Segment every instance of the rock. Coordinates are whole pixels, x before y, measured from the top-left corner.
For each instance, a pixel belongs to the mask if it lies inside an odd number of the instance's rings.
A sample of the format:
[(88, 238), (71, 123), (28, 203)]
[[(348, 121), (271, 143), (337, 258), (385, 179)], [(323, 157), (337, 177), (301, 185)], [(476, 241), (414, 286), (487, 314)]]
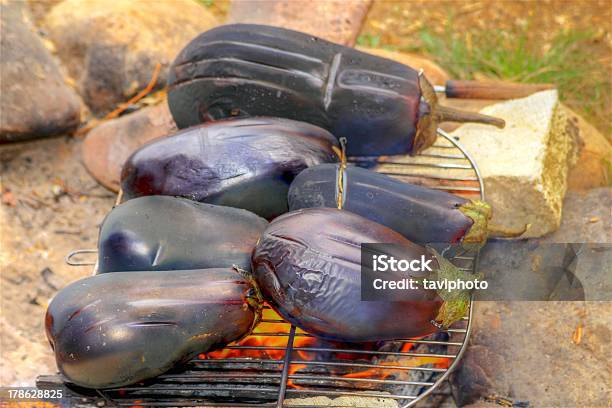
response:
[(27, 4), (34, 21), (36, 25), (39, 25), (42, 21), (44, 17), (52, 8), (63, 0), (47, 0), (43, 1), (37, 0), (27, 0)]
[(102, 114), (111, 110), (120, 103), (125, 101), (147, 85), (151, 78), (157, 63), (161, 63), (162, 69), (156, 85), (159, 89), (166, 83), (168, 67), (180, 50), (196, 35), (217, 25), (216, 19), (203, 7), (192, 0), (159, 0), (154, 2), (143, 0), (132, 1), (128, 0), (107, 1), (103, 0), (65, 0), (53, 8), (44, 18), (44, 25), (56, 46), (58, 54), (77, 83), (79, 91), (87, 104), (95, 114)]
[[(484, 397), (495, 395), (511, 400), (514, 404), (527, 401), (536, 406), (582, 406), (587, 407), (608, 406), (612, 396), (609, 387), (611, 372), (607, 354), (611, 333), (609, 326), (612, 316), (609, 270), (600, 251), (598, 259), (589, 254), (577, 263), (575, 273), (584, 286), (586, 302), (552, 301), (530, 302), (521, 301), (475, 302), (472, 332), (468, 347), (458, 368), (450, 377), (455, 401), (462, 407), (474, 401), (480, 407)], [(584, 193), (569, 193), (565, 199), (561, 226), (555, 233), (537, 241), (542, 244), (551, 243), (610, 243), (611, 214), (609, 206), (612, 188), (600, 188)], [(599, 264), (599, 268), (584, 263), (591, 260)]]
[(36, 33), (26, 9), (21, 2), (0, 2), (1, 27), (0, 70), (2, 74), (0, 105), (0, 142), (12, 142), (69, 133), (76, 129), (80, 122), (80, 101), (75, 92), (64, 82), (64, 78), (58, 66)]
[(365, 19), (368, 10), (372, 1), (368, 0), (345, 1), (341, 0), (312, 1), (302, 0), (284, 0), (276, 1), (267, 0), (263, 1), (232, 1), (228, 17), (228, 23), (240, 23), (263, 24), (287, 28), (308, 33), (330, 41), (350, 46), (354, 45)]
[(502, 118), (506, 121), (505, 130), (478, 124), (464, 124), (451, 133), (458, 139), (475, 160), (484, 179), (487, 200), (493, 207), (492, 227), (497, 230), (519, 231), (527, 224), (531, 225), (523, 237), (538, 237), (558, 229), (561, 219), (562, 201), (566, 191), (568, 169), (575, 158), (577, 130), (568, 120), (567, 112), (560, 106), (557, 92), (553, 90), (536, 93), (526, 98), (501, 102), (482, 109), (482, 113)]
[(144, 108), (140, 110), (103, 123), (89, 132), (82, 146), (82, 153), (84, 164), (93, 177), (106, 187), (114, 191), (119, 191), (121, 169), (126, 160), (134, 151), (147, 142), (153, 139), (169, 135), (177, 130), (165, 99), (163, 102), (157, 105)]
[(552, 234), (544, 238), (541, 242), (573, 242), (584, 243), (588, 242), (599, 243), (612, 243), (612, 214), (610, 211), (610, 203), (612, 203), (612, 188), (606, 187), (602, 188), (597, 188), (584, 192), (569, 192), (564, 202), (564, 211), (560, 228)]
[(422, 69), (432, 85), (444, 85), (446, 81), (450, 79), (447, 73), (438, 65), (432, 61), (420, 55), (410, 53), (398, 52), (382, 49), (357, 46), (356, 49), (381, 57), (393, 60), (409, 66), (417, 70)]
[[(610, 266), (612, 262), (612, 216), (610, 205), (612, 202), (612, 188), (605, 187), (592, 189), (585, 192), (569, 192), (564, 202), (564, 207), (561, 225), (557, 231), (539, 241), (546, 243), (586, 243), (587, 245), (580, 246), (580, 251), (574, 266), (573, 272), (584, 288), (585, 300), (612, 300), (612, 282), (610, 278)], [(601, 267), (606, 264), (609, 267)]]
[[(606, 324), (612, 317), (611, 302), (516, 302), (476, 302), (472, 333), (468, 347), (458, 368), (451, 376), (453, 394), (458, 406), (464, 406), (493, 395), (514, 401), (514, 406), (523, 406), (554, 407), (598, 407), (609, 406), (610, 396), (609, 386), (610, 369), (605, 352), (611, 332)], [(582, 327), (584, 333), (578, 345), (573, 341), (577, 327)]]
[[(612, 162), (612, 146), (606, 137), (592, 125), (575, 112), (561, 102), (560, 107), (566, 114), (569, 122), (568, 126), (575, 129), (577, 142), (577, 159), (571, 168), (568, 175), (568, 191), (584, 191), (592, 188), (608, 186), (612, 179), (610, 171)], [(443, 99), (441, 104), (472, 111), (479, 111), (485, 107), (500, 102), (495, 100), (461, 99)], [(461, 124), (448, 122), (441, 125), (444, 130), (449, 131), (457, 129)]]
[(575, 164), (570, 170), (568, 177), (568, 189), (571, 191), (581, 191), (610, 185), (612, 174), (609, 172), (612, 167), (612, 146), (609, 141), (598, 130), (579, 115), (564, 105), (561, 105), (565, 110), (571, 124), (577, 129), (578, 149), (578, 158)]

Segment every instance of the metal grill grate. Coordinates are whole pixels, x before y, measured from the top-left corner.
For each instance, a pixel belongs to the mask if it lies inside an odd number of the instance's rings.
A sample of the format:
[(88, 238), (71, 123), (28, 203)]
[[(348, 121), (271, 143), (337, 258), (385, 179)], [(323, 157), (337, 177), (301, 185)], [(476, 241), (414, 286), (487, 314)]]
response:
[[(112, 405), (169, 406), (280, 406), (290, 405), (294, 398), (326, 397), (335, 399), (334, 406), (356, 406), (357, 402), (346, 397), (359, 398), (361, 402), (379, 407), (393, 406), (410, 407), (434, 391), (447, 377), (461, 358), (469, 336), (472, 311), (471, 306), (468, 315), (448, 329), (422, 339), (386, 342), (368, 346), (326, 342), (302, 332), (283, 320), (270, 308), (265, 308), (262, 322), (250, 336), (236, 344), (191, 361), (179, 371), (168, 372), (147, 384), (102, 391), (88, 395), (86, 390), (70, 388), (70, 394), (77, 398), (103, 399)], [(418, 157), (388, 157), (376, 159), (375, 170), (408, 181), (470, 197), (484, 199), (484, 188), (481, 176), (473, 160), (454, 138), (440, 130), (439, 137), (434, 146)], [(478, 252), (472, 252), (451, 256), (452, 261), (462, 269), (476, 271)], [(63, 379), (58, 376), (40, 376), (38, 382), (39, 387), (57, 386)], [(375, 404), (362, 398), (378, 398)], [(352, 161), (359, 165), (362, 159)]]

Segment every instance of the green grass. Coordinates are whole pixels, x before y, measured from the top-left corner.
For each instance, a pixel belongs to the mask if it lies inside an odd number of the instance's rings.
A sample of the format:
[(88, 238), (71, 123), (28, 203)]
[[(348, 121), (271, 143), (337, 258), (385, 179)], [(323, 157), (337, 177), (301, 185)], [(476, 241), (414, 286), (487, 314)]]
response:
[(367, 33), (363, 34), (361, 34), (357, 39), (357, 45), (373, 48), (379, 48), (381, 45), (381, 36), (379, 35), (375, 35)]
[(499, 31), (463, 31), (459, 32), (447, 30), (442, 33), (435, 33), (427, 29), (421, 30), (410, 47), (399, 48), (383, 44), (380, 36), (370, 34), (362, 35), (358, 40), (358, 44), (372, 47), (393, 48), (397, 50), (420, 53), (429, 56), (447, 71), (451, 77), (458, 79), (478, 79), (485, 78), (500, 79), (528, 83), (552, 83), (556, 85), (562, 98), (568, 105), (582, 113), (598, 127), (609, 135), (612, 130), (612, 118), (610, 110), (610, 95), (612, 84), (608, 68), (594, 59), (589, 50), (596, 39), (595, 33), (582, 31), (560, 32), (547, 44), (531, 42), (527, 34), (529, 28), (524, 28), (515, 33)]
[(215, 2), (215, 0), (193, 0), (196, 2), (205, 7), (209, 8), (213, 6)]

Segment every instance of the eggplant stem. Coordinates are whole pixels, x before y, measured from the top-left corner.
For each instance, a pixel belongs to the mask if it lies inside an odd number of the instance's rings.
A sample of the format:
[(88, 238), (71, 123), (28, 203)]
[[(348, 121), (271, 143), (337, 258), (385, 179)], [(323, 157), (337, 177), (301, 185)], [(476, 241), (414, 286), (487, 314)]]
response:
[(436, 109), (436, 115), (439, 122), (458, 122), (463, 123), (470, 122), (486, 124), (495, 126), (499, 128), (505, 128), (505, 122), (503, 119), (479, 113), (460, 110), (446, 106), (438, 105)]
[(501, 227), (497, 227), (491, 226), (488, 230), (489, 235), (498, 238), (516, 238), (520, 237), (527, 232), (527, 231), (531, 226), (530, 222), (517, 229), (510, 229)]
[[(444, 302), (440, 308), (436, 317), (436, 322), (444, 328), (447, 328), (455, 322), (463, 318), (466, 314), (469, 308), (471, 291), (458, 289), (451, 291), (443, 289), (438, 289), (437, 292)], [(462, 280), (463, 281), (474, 281), (482, 276), (479, 274), (473, 274), (461, 270), (441, 255), (433, 248), (428, 246), (427, 248), (432, 254), (438, 262), (437, 281), (440, 282), (445, 280), (454, 281)]]
[(474, 222), (472, 224), (461, 241), (461, 243), (468, 246), (475, 245), (479, 247), (485, 244), (488, 236), (488, 223), (492, 215), (492, 211), (490, 205), (483, 201), (479, 200), (471, 200), (459, 207), (459, 210)]
[(252, 325), (248, 332), (241, 339), (250, 335), (262, 319), (262, 315), (264, 299), (255, 279), (252, 274), (248, 271), (239, 267), (239, 266), (234, 264), (231, 269), (233, 269), (249, 282), (252, 287), (252, 293), (245, 293), (245, 299), (248, 305), (253, 309), (254, 309), (255, 315)]

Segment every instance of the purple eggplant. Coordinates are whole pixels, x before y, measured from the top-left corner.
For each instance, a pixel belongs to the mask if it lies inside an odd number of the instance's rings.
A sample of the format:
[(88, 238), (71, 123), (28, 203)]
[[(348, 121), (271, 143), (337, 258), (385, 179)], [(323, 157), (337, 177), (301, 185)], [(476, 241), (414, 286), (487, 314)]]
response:
[(287, 192), (292, 179), (305, 168), (324, 163), (337, 162), (338, 158), (333, 148), (338, 146), (336, 139), (324, 129), (306, 123), (274, 118), (254, 118), (223, 121), (198, 126), (182, 131), (172, 136), (154, 141), (142, 147), (129, 158), (122, 171), (121, 186), (126, 199), (149, 195), (166, 195), (179, 196), (207, 203), (247, 209), (267, 219), (271, 219), (287, 211)]
[[(458, 273), (457, 269), (437, 254), (422, 246), (413, 243), (389, 228), (347, 211), (329, 208), (315, 208), (295, 211), (282, 216), (273, 221), (264, 232), (253, 254), (253, 272), (264, 297), (279, 314), (298, 327), (312, 334), (333, 340), (356, 342), (391, 340), (423, 336), (434, 332), (438, 326), (437, 321), (446, 326), (463, 316), (469, 298), (459, 297), (445, 302), (442, 295), (433, 290), (421, 288), (407, 291), (394, 301), (361, 301), (361, 243), (385, 243), (398, 245), (402, 257), (416, 259), (422, 256), (431, 261), (431, 267), (438, 276)], [(388, 278), (409, 278), (401, 272), (386, 272)], [(413, 278), (419, 279), (424, 277), (416, 273)]]
[(341, 207), (392, 229), (411, 241), (419, 244), (440, 243), (461, 243), (465, 245), (484, 245), (487, 238), (487, 227), (491, 214), (490, 205), (478, 200), (470, 200), (445, 192), (403, 182), (394, 178), (362, 168), (351, 166), (344, 168), (342, 177), (343, 185), (341, 191), (338, 187), (340, 165), (330, 164), (323, 164), (305, 170), (298, 175), (290, 186), (288, 197), (290, 211), (303, 208), (320, 207), (337, 207), (339, 194), (342, 200)]
[(232, 268), (159, 272), (118, 272), (93, 276), (73, 283), (60, 291), (51, 301), (46, 314), (46, 333), (54, 351), (59, 370), (70, 382), (87, 388), (101, 388), (120, 387), (160, 375), (175, 365), (189, 360), (201, 353), (220, 348), (249, 334), (260, 319), (262, 301), (252, 279)]
[(259, 25), (234, 24), (215, 28), (196, 37), (181, 52), (170, 67), (168, 101), (171, 112), (179, 128), (231, 117), (266, 116), (281, 117), (308, 122), (327, 129), (336, 136), (348, 138), (348, 154), (352, 156), (369, 156), (387, 154), (415, 154), (434, 143), (438, 123), (444, 121), (474, 121), (502, 126), (504, 121), (479, 114), (459, 111), (439, 105), (433, 88), (420, 72), (397, 62), (368, 54), (306, 34), (282, 28)]
[(235, 266), (250, 272), (250, 257), (256, 242), (267, 225), (267, 221), (250, 212), (240, 209), (196, 202), (187, 199), (164, 196), (147, 196), (130, 200), (114, 208), (106, 217), (101, 226), (98, 245), (98, 273), (125, 271), (200, 269)]

